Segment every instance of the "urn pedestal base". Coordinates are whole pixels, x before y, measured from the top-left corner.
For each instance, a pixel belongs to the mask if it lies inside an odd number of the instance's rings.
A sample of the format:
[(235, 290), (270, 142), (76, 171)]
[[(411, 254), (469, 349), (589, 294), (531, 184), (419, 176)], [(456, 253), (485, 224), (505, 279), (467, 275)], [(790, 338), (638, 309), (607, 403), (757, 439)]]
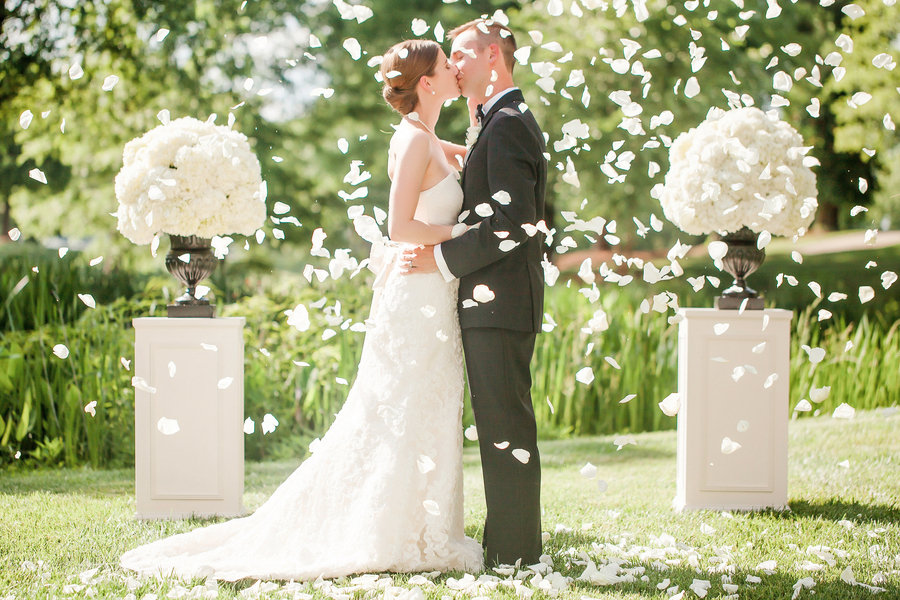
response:
[[(736, 310), (740, 309), (742, 303), (744, 302), (745, 298), (725, 296), (719, 296), (715, 298), (715, 308), (722, 310)], [(753, 297), (749, 298), (746, 298), (747, 302), (744, 310), (762, 310), (765, 308), (764, 303), (764, 299), (761, 297)]]
[(680, 311), (685, 317), (679, 324), (678, 343), (678, 388), (681, 404), (677, 417), (676, 494), (673, 505), (676, 510), (695, 509), (730, 510), (783, 509), (787, 507), (787, 473), (789, 401), (789, 364), (791, 311), (778, 309), (738, 312), (704, 308), (687, 308)]
[(141, 380), (135, 388), (135, 490), (137, 519), (180, 519), (189, 517), (240, 516), (244, 514), (242, 499), (244, 487), (244, 380), (243, 375), (244, 351), (243, 334), (245, 318), (177, 319), (144, 317), (133, 319), (135, 334), (135, 375)]
[(215, 305), (211, 304), (172, 304), (167, 306), (167, 316), (170, 318), (213, 318), (215, 315)]

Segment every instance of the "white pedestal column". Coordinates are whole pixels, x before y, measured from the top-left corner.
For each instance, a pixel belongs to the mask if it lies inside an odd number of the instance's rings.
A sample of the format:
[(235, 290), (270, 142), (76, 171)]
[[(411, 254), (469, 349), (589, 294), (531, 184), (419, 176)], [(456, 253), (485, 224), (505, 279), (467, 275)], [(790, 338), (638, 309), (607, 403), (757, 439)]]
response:
[(674, 509), (731, 509), (740, 510), (770, 508), (781, 509), (787, 507), (787, 430), (789, 410), (789, 367), (791, 311), (779, 309), (747, 311), (690, 308), (680, 310), (685, 315), (679, 326), (678, 363), (678, 390), (682, 404), (677, 417), (677, 481)]
[(135, 375), (147, 384), (135, 386), (135, 487), (138, 518), (182, 518), (190, 516), (238, 516), (244, 513), (242, 502), (244, 472), (243, 419), (243, 327), (246, 319), (241, 318), (138, 318), (133, 321), (135, 332)]

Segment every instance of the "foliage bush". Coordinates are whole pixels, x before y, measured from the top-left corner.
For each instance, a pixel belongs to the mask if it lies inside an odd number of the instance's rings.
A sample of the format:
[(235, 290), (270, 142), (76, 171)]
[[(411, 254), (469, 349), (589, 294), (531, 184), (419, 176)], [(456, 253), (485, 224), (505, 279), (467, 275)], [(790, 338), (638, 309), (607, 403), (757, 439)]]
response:
[[(0, 332), (0, 465), (65, 465), (126, 466), (133, 462), (134, 415), (132, 319), (139, 316), (164, 316), (166, 299), (174, 296), (177, 285), (170, 276), (123, 277), (119, 287), (96, 288), (98, 271), (77, 267), (69, 271), (38, 267), (47, 280), (39, 290), (54, 300), (33, 296), (32, 303), (42, 303), (39, 328), (23, 330), (25, 309), (10, 309), (8, 290), (18, 275), (3, 276), (6, 309), (0, 318), (16, 327)], [(236, 301), (218, 306), (218, 316), (245, 316), (245, 415), (258, 423), (254, 433), (244, 437), (247, 459), (303, 457), (310, 440), (324, 432), (342, 406), (354, 378), (365, 335), (350, 328), (367, 317), (371, 293), (367, 271), (352, 279), (309, 283), (298, 274), (282, 272), (277, 277), (243, 274), (228, 293)], [(542, 437), (650, 431), (675, 427), (675, 419), (664, 415), (656, 404), (677, 388), (677, 326), (667, 322), (672, 313), (640, 312), (640, 301), (658, 291), (635, 283), (623, 288), (602, 284), (598, 301), (591, 305), (579, 290), (580, 280), (572, 279), (547, 289), (546, 312), (557, 325), (538, 337), (532, 369), (535, 411)], [(807, 397), (811, 386), (832, 386), (829, 398), (814, 408), (827, 413), (844, 401), (859, 409), (898, 404), (900, 372), (890, 366), (900, 364), (900, 320), (881, 310), (866, 311), (855, 321), (840, 313), (827, 321), (816, 322), (820, 299), (796, 311), (792, 322), (790, 406)], [(301, 332), (288, 325), (286, 311), (301, 303), (310, 306), (311, 328)], [(600, 307), (609, 315), (609, 328), (596, 334), (582, 330)], [(812, 366), (801, 345), (825, 348), (827, 360)], [(275, 433), (263, 434), (260, 423), (267, 413), (280, 421)], [(588, 386), (575, 380), (576, 371), (590, 366), (595, 378)], [(681, 305), (705, 304), (704, 295), (680, 294)], [(98, 306), (89, 310), (76, 296), (90, 289)], [(52, 353), (55, 344), (66, 344), (70, 355), (62, 360)], [(875, 301), (889, 307), (896, 300), (889, 294), (878, 294)], [(131, 296), (125, 292), (141, 283), (144, 288)], [(681, 281), (664, 282), (665, 289), (675, 289)], [(467, 405), (463, 423), (473, 422)], [(612, 357), (622, 368), (615, 368), (605, 357)], [(92, 401), (95, 415), (84, 412)], [(632, 393), (636, 397), (625, 403), (619, 402)], [(122, 297), (101, 301), (119, 292)], [(335, 335), (323, 340), (329, 328)]]

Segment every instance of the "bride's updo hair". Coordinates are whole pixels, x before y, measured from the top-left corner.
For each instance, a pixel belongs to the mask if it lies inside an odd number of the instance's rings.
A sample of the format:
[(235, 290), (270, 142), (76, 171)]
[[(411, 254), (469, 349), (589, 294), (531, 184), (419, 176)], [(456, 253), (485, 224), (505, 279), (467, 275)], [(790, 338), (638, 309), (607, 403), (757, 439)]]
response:
[(406, 40), (392, 46), (384, 55), (380, 71), (384, 82), (383, 97), (393, 109), (404, 116), (413, 111), (418, 101), (416, 86), (422, 76), (430, 76), (434, 74), (440, 50), (439, 43), (427, 40)]

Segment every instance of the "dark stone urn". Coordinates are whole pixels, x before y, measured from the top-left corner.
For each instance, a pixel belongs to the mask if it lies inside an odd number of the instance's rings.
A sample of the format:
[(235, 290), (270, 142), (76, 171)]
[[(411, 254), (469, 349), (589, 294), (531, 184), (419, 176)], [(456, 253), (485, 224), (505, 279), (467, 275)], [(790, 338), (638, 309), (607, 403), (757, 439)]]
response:
[(210, 318), (214, 317), (215, 307), (205, 298), (199, 299), (195, 297), (197, 284), (208, 276), (215, 270), (218, 260), (213, 253), (210, 239), (196, 236), (179, 236), (170, 234), (170, 249), (166, 256), (165, 261), (167, 270), (187, 288), (185, 293), (167, 307), (167, 317), (193, 317)]
[(739, 230), (719, 237), (728, 247), (727, 253), (722, 259), (724, 270), (734, 277), (733, 285), (722, 293), (715, 301), (716, 308), (733, 310), (740, 309), (741, 305), (746, 301), (745, 309), (760, 310), (764, 309), (764, 301), (757, 291), (749, 287), (746, 283), (745, 278), (755, 271), (762, 263), (765, 257), (765, 251), (757, 247), (758, 234), (745, 226)]

